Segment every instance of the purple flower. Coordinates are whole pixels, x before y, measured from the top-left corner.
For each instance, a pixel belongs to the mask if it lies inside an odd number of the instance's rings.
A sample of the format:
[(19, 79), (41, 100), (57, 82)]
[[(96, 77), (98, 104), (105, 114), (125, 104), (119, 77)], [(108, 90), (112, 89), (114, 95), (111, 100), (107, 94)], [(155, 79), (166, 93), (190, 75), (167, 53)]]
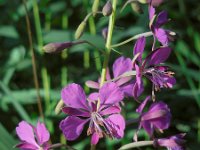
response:
[[(168, 46), (168, 45), (170, 41), (174, 41), (174, 37), (172, 37), (176, 34), (175, 33), (169, 30), (163, 29), (162, 26), (168, 22), (168, 15), (166, 11), (164, 11), (160, 12), (157, 16), (157, 17), (156, 21), (155, 19), (155, 8), (154, 7), (150, 5), (149, 8), (149, 14), (150, 24), (150, 28), (152, 31), (154, 36), (154, 40), (156, 37), (160, 43), (164, 46)], [(154, 19), (155, 21), (155, 22), (154, 23)]]
[(171, 48), (167, 47), (162, 47), (155, 50), (150, 53), (144, 60), (143, 62), (142, 57), (142, 56), (146, 42), (145, 37), (140, 37), (136, 42), (133, 53), (134, 53), (134, 56), (138, 55), (134, 63), (134, 65), (136, 72), (136, 82), (133, 89), (133, 94), (135, 98), (139, 97), (143, 91), (144, 89), (142, 78), (143, 75), (149, 79), (153, 84), (155, 90), (159, 90), (159, 89), (164, 87), (167, 88), (172, 88), (173, 86), (176, 82), (175, 78), (173, 76), (174, 73), (170, 71), (168, 71), (169, 69), (169, 67), (162, 64), (169, 56), (171, 52)]
[(154, 129), (163, 130), (168, 128), (170, 124), (171, 115), (170, 110), (167, 105), (163, 102), (154, 102), (149, 108), (147, 112), (142, 112), (143, 110), (150, 98), (150, 96), (148, 96), (141, 104), (136, 111), (136, 112), (140, 114), (140, 123), (139, 128), (143, 127), (150, 137), (152, 137), (154, 130)]
[(49, 149), (49, 145), (48, 143), (50, 136), (50, 135), (44, 124), (38, 121), (37, 126), (35, 127), (28, 123), (24, 121), (21, 121), (18, 126), (17, 128), (16, 126), (16, 132), (21, 141), (21, 143), (15, 146), (17, 147), (17, 148), (29, 150), (38, 150), (40, 149), (47, 150)]
[(183, 139), (186, 134), (184, 133), (180, 133), (182, 134), (178, 134), (167, 138), (156, 139), (154, 143), (155, 148), (156, 147), (160, 147), (158, 146), (163, 147), (165, 147), (169, 150), (181, 150), (185, 149), (183, 147), (184, 142), (185, 144), (185, 140)]
[(60, 125), (60, 129), (61, 129), (65, 136), (69, 141), (77, 139), (80, 135), (86, 123), (89, 122), (89, 126), (87, 131), (87, 135), (92, 135), (91, 142), (94, 145), (98, 143), (99, 139), (105, 136), (112, 138), (122, 138), (124, 134), (125, 122), (123, 116), (119, 114), (121, 110), (118, 104), (124, 97), (123, 93), (116, 84), (111, 82), (105, 84), (100, 88), (99, 93), (94, 93), (90, 94), (88, 98), (83, 90), (80, 85), (74, 83), (69, 85), (62, 90), (61, 95), (64, 102), (67, 106), (63, 108), (63, 112), (69, 115), (68, 117), (61, 121)]
[[(115, 61), (112, 67), (113, 73), (113, 77), (116, 78), (123, 74), (124, 73), (132, 70), (133, 69), (133, 65), (131, 60), (130, 58), (126, 58), (122, 56), (115, 60)], [(131, 77), (122, 77), (124, 78), (120, 78), (114, 82), (121, 88), (121, 90), (124, 92), (125, 96), (132, 96), (132, 92), (133, 86), (134, 85), (132, 81), (130, 81), (131, 79)], [(99, 89), (100, 85), (100, 79), (99, 82), (89, 81), (86, 82), (86, 85), (91, 88), (94, 88)], [(107, 69), (107, 73), (106, 78), (107, 81), (111, 79), (109, 71), (109, 69)]]

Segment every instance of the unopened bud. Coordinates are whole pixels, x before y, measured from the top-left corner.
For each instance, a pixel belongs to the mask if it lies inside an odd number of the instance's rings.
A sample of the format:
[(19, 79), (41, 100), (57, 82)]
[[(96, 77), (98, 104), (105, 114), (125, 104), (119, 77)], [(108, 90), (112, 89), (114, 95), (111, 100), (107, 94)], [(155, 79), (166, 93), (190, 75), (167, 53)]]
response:
[(94, 0), (94, 2), (92, 8), (93, 16), (95, 16), (97, 11), (98, 11), (99, 4), (99, 0)]
[(44, 46), (43, 49), (46, 53), (52, 53), (59, 52), (67, 48), (70, 48), (73, 44), (73, 42), (64, 42), (62, 43), (50, 43)]
[(139, 3), (145, 4), (149, 3), (149, 0), (138, 0)]
[(78, 27), (75, 33), (75, 39), (79, 39), (83, 34), (86, 24), (85, 20), (84, 22), (83, 20), (80, 25)]
[(139, 2), (133, 2), (132, 1), (131, 6), (134, 12), (142, 14), (140, 13), (143, 13), (143, 11), (141, 7)]
[(110, 16), (112, 13), (113, 9), (112, 8), (112, 4), (110, 0), (108, 0), (106, 4), (104, 6), (102, 10), (103, 15), (106, 16)]
[(105, 40), (107, 39), (108, 32), (108, 28), (107, 27), (102, 30), (102, 35)]

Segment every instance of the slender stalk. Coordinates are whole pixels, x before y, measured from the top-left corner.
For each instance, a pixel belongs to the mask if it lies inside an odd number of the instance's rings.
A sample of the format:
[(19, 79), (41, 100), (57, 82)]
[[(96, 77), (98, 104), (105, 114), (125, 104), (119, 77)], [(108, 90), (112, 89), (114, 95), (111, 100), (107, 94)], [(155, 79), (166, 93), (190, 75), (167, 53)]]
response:
[(119, 148), (119, 150), (126, 150), (130, 149), (135, 148), (146, 146), (153, 145), (154, 141), (138, 141), (140, 142), (135, 142), (127, 144)]
[(40, 116), (43, 120), (44, 122), (44, 117), (43, 113), (41, 100), (39, 88), (38, 76), (37, 75), (36, 63), (34, 51), (33, 47), (32, 36), (31, 28), (30, 24), (30, 20), (28, 14), (28, 10), (26, 4), (26, 0), (23, 0), (24, 8), (25, 6), (26, 16), (26, 20), (27, 28), (29, 43), (31, 52), (32, 64), (33, 74), (34, 82), (37, 94), (37, 100), (38, 108)]
[[(43, 44), (43, 40), (41, 24), (40, 19), (39, 13), (38, 2), (37, 0), (32, 0), (33, 4), (33, 11), (34, 15), (35, 27), (37, 39), (38, 49), (39, 51), (41, 56), (43, 56), (44, 52), (42, 50)], [(50, 108), (51, 110), (50, 103), (50, 77), (48, 76), (48, 72), (46, 67), (43, 65), (42, 64), (41, 74), (42, 78), (42, 82), (45, 93), (44, 100), (45, 98), (45, 107), (47, 111), (45, 112), (50, 113)]]
[(109, 23), (108, 32), (105, 48), (106, 48), (106, 52), (103, 64), (103, 70), (102, 68), (101, 79), (100, 86), (102, 86), (106, 78), (106, 69), (108, 66), (109, 59), (111, 50), (112, 37), (115, 21), (115, 17), (117, 2), (117, 0), (113, 0), (112, 7), (113, 7), (113, 11), (109, 19)]
[(121, 46), (130, 42), (139, 38), (143, 36), (146, 37), (152, 36), (153, 34), (151, 31), (149, 32), (147, 32), (136, 35), (120, 43), (112, 45), (111, 47), (113, 48)]

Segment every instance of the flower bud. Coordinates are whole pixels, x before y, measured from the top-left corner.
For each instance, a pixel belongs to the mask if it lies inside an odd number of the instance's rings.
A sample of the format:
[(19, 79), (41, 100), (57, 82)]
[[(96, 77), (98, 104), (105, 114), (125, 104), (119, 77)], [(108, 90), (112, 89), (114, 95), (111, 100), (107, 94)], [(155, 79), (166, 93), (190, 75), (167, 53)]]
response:
[(78, 27), (75, 33), (75, 39), (79, 39), (82, 35), (84, 31), (86, 24), (85, 20), (84, 22), (83, 20), (80, 25)]
[(132, 1), (131, 6), (134, 12), (142, 14), (140, 13), (143, 13), (143, 11), (141, 7), (139, 2), (133, 2)]
[(98, 11), (99, 4), (99, 0), (94, 0), (94, 2), (92, 8), (93, 16), (95, 16), (97, 11)]
[(43, 49), (46, 53), (52, 53), (59, 52), (67, 48), (70, 48), (73, 44), (73, 42), (64, 42), (62, 43), (50, 43), (44, 46)]
[(104, 6), (102, 10), (103, 15), (106, 16), (110, 16), (112, 13), (113, 8), (112, 10), (112, 4), (110, 0), (108, 0), (106, 4)]
[(108, 28), (107, 27), (102, 30), (102, 35), (105, 40), (107, 39), (108, 32)]

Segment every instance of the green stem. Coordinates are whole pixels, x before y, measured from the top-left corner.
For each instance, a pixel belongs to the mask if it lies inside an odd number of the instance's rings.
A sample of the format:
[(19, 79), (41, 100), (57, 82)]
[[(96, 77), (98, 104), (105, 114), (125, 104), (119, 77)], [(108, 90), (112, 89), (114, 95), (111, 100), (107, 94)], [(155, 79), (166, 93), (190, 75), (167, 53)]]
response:
[(112, 7), (113, 7), (113, 11), (109, 19), (109, 23), (108, 32), (105, 48), (106, 48), (105, 59), (104, 57), (103, 67), (102, 71), (101, 78), (100, 86), (102, 86), (106, 78), (106, 69), (108, 66), (109, 59), (111, 50), (112, 37), (115, 21), (115, 17), (117, 2), (117, 0), (113, 0)]
[(118, 149), (120, 150), (125, 150), (135, 148), (146, 146), (153, 145), (154, 141), (140, 141), (138, 142), (130, 143), (123, 146)]
[(130, 42), (139, 38), (143, 36), (146, 37), (152, 36), (153, 34), (151, 31), (149, 32), (147, 32), (136, 35), (120, 43), (116, 44), (115, 44), (111, 46), (112, 48), (121, 46), (128, 43), (129, 42)]

